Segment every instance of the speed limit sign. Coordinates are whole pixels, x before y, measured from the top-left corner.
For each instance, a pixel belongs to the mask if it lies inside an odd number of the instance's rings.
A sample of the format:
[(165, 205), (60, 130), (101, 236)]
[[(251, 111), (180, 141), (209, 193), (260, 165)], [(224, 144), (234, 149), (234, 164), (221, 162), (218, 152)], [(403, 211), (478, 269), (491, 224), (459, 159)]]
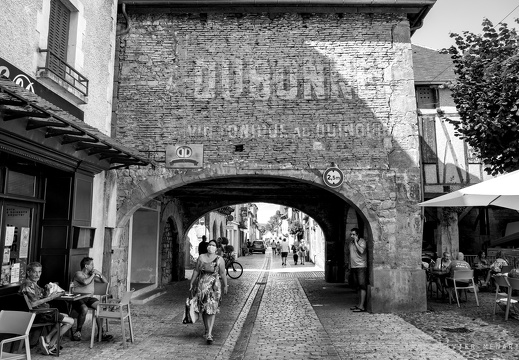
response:
[(329, 187), (334, 188), (341, 186), (344, 180), (344, 176), (342, 171), (339, 168), (335, 167), (330, 167), (325, 170), (323, 174), (323, 180), (325, 184)]

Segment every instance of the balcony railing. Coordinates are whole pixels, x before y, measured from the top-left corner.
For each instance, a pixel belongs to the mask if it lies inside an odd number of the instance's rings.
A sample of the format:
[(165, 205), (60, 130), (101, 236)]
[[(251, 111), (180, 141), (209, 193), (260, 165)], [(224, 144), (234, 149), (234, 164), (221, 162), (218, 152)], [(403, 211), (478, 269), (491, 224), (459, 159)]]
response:
[(38, 70), (42, 70), (49, 71), (68, 84), (85, 96), (88, 96), (88, 86), (89, 80), (82, 75), (76, 70), (62, 60), (55, 54), (51, 51), (47, 49), (40, 49), (39, 52), (43, 52), (47, 53), (46, 59), (44, 67), (38, 67)]

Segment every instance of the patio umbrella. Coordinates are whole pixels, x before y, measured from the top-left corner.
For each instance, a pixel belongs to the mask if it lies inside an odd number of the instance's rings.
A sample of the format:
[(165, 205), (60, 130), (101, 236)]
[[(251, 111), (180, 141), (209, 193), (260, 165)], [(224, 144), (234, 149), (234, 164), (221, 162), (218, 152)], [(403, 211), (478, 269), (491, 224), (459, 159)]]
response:
[(467, 206), (487, 206), (492, 205), (512, 209), (519, 211), (519, 170), (512, 172), (468, 187), (467, 187), (439, 197), (420, 203), (419, 206), (442, 207)]

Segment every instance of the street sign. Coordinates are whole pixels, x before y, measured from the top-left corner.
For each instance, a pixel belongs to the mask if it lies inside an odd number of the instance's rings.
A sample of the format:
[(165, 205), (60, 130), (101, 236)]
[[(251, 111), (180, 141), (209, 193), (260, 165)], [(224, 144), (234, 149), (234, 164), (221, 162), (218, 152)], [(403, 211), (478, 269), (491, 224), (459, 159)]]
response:
[(344, 176), (342, 171), (339, 168), (335, 167), (330, 167), (325, 170), (323, 174), (323, 180), (325, 184), (329, 187), (334, 188), (341, 186), (344, 180)]

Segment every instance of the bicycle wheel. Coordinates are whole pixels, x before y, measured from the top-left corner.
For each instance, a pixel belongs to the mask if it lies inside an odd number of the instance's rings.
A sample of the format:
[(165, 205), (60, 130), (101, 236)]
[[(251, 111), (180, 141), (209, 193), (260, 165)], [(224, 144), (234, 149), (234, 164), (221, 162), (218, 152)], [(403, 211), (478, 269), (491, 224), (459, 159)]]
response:
[(237, 262), (233, 261), (227, 266), (226, 270), (227, 274), (230, 278), (235, 279), (239, 278), (242, 274), (243, 272), (243, 268), (241, 264)]

